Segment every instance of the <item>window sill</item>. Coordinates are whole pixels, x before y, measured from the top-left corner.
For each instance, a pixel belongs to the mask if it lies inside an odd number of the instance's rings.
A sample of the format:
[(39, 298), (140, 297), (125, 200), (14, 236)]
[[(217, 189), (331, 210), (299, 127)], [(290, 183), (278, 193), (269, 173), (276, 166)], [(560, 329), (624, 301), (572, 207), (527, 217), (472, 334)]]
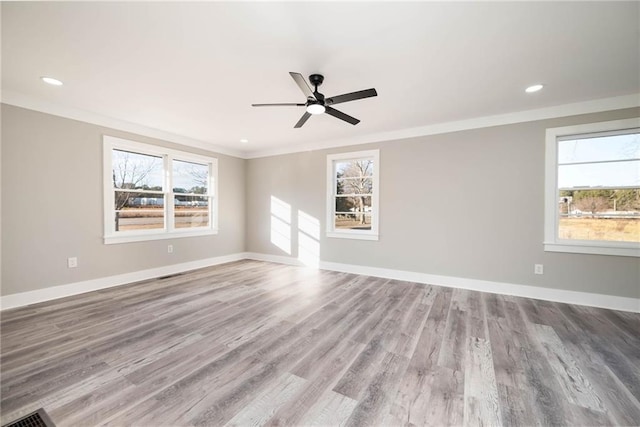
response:
[(218, 234), (218, 229), (208, 229), (206, 230), (198, 230), (178, 231), (170, 233), (166, 232), (158, 233), (130, 234), (118, 235), (104, 236), (104, 244), (116, 244), (146, 241), (171, 239), (212, 235)]
[(616, 246), (611, 246), (606, 244), (594, 244), (558, 243), (548, 243), (544, 242), (544, 250), (547, 252), (555, 252), (576, 253), (585, 254), (606, 255), (617, 256), (640, 257), (640, 245), (624, 247)]
[(332, 238), (356, 239), (359, 240), (367, 240), (378, 241), (378, 234), (369, 234), (353, 232), (337, 232), (326, 232), (327, 237)]

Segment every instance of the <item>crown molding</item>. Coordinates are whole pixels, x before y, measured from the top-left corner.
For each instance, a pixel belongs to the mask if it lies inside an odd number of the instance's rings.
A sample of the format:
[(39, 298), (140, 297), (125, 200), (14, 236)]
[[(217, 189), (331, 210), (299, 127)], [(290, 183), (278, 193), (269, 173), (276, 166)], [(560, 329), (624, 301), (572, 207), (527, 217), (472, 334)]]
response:
[(640, 93), (636, 94), (593, 100), (584, 102), (561, 105), (517, 112), (442, 123), (387, 132), (376, 133), (352, 138), (308, 143), (270, 149), (249, 151), (245, 153), (245, 158), (249, 159), (325, 149), (412, 138), (475, 129), (541, 120), (622, 109), (640, 107)]
[(206, 142), (150, 127), (106, 116), (101, 114), (50, 102), (16, 92), (3, 90), (1, 96), (1, 102), (10, 105), (88, 123), (158, 139), (174, 143), (235, 157), (245, 158), (245, 152), (238, 150), (234, 150)]
[(326, 149), (404, 139), (519, 123), (630, 108), (640, 107), (640, 93), (523, 111), (449, 122), (385, 132), (374, 133), (350, 138), (320, 141), (259, 150), (246, 151), (229, 149), (218, 145), (153, 128), (87, 111), (49, 102), (16, 92), (3, 90), (1, 96), (2, 103), (119, 130), (159, 139), (183, 145), (244, 159), (250, 159)]

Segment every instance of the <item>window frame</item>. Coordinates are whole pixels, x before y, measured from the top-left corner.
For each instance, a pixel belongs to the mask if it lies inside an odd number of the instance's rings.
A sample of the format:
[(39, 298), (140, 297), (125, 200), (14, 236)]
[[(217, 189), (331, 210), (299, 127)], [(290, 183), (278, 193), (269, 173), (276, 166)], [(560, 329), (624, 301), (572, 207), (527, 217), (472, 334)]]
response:
[[(103, 140), (103, 222), (103, 238), (104, 244), (113, 244), (212, 235), (218, 234), (218, 160), (214, 157), (204, 156), (184, 151), (172, 149), (125, 139), (104, 135)], [(113, 185), (112, 170), (112, 150), (120, 150), (152, 156), (161, 157), (163, 161), (163, 188), (161, 192), (153, 191), (154, 194), (162, 194), (164, 198), (164, 225), (162, 229), (115, 231), (114, 217), (115, 213), (115, 189)], [(182, 228), (176, 228), (174, 223), (175, 219), (174, 197), (184, 193), (173, 193), (173, 160), (209, 165), (209, 172), (206, 195), (196, 195), (209, 198), (209, 225), (204, 227)]]
[[(379, 240), (379, 190), (380, 168), (380, 149), (353, 152), (331, 154), (327, 155), (327, 211), (326, 236), (332, 238), (358, 239), (361, 240)], [(361, 160), (369, 160), (373, 161), (372, 189), (371, 198), (371, 230), (362, 230), (336, 229), (334, 220), (335, 216), (336, 197), (335, 190), (337, 187), (337, 180), (335, 167), (336, 163), (344, 161)]]
[(624, 131), (631, 131), (640, 129), (640, 117), (635, 118), (546, 129), (545, 154), (545, 190), (544, 223), (544, 251), (549, 252), (557, 252), (589, 254), (640, 257), (640, 243), (628, 242), (564, 239), (558, 238), (559, 224), (559, 217), (558, 202), (559, 198), (558, 177), (558, 143), (571, 137), (577, 137), (600, 133)]

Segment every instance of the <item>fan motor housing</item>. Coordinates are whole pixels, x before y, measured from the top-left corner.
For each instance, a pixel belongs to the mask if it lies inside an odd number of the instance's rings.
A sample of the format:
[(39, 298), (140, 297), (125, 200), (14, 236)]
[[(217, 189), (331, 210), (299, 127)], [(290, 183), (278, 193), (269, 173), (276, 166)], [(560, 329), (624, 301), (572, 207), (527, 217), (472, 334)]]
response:
[(324, 77), (324, 76), (319, 74), (313, 74), (309, 76), (309, 80), (313, 86), (319, 86), (323, 83)]

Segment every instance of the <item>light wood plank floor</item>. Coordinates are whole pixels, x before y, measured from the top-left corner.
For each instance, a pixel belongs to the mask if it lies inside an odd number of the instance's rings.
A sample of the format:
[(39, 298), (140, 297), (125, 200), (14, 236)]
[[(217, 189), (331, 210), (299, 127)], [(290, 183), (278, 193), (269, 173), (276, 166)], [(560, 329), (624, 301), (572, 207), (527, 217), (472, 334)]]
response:
[(415, 425), (640, 425), (640, 315), (346, 274), (251, 261), (243, 261), (1, 312), (1, 416), (3, 424), (43, 406), (58, 426), (129, 425)]

